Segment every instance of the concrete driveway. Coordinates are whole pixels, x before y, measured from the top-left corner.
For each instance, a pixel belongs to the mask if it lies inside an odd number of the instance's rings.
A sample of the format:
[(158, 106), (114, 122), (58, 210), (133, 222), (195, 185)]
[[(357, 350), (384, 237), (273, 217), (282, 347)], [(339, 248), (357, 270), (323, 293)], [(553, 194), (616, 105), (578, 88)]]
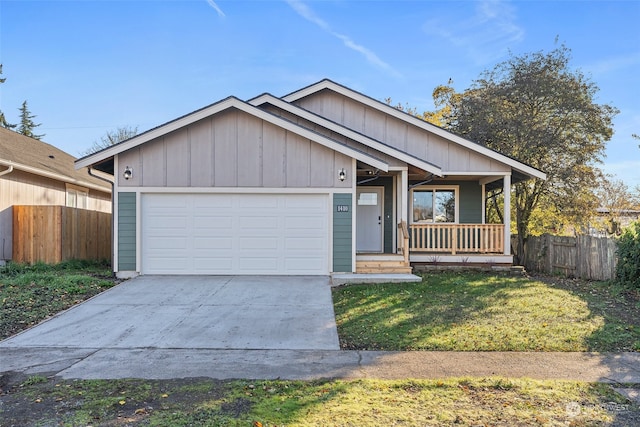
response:
[(123, 283), (37, 326), (0, 343), (0, 348), (29, 347), (115, 349), (204, 349), (339, 350), (339, 344), (333, 309), (329, 277), (299, 276), (140, 276)]

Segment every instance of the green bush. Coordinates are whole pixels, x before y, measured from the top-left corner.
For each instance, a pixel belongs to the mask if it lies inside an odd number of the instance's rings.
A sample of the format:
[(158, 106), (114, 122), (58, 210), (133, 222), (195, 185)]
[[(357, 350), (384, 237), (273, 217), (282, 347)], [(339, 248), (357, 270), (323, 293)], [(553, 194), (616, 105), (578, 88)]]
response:
[(616, 279), (623, 285), (640, 289), (640, 221), (637, 221), (624, 231), (618, 242), (618, 260), (616, 270)]

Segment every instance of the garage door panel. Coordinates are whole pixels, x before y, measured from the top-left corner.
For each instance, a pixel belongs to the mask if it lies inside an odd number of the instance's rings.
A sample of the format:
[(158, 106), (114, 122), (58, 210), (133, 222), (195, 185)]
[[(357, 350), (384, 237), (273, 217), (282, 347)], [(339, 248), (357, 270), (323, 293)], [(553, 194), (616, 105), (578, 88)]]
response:
[(201, 237), (194, 239), (194, 249), (200, 249), (205, 250), (211, 252), (219, 253), (225, 250), (231, 250), (233, 247), (233, 238), (229, 237)]
[(175, 194), (142, 194), (142, 273), (150, 274), (328, 274), (329, 268), (328, 256), (329, 248), (328, 216), (330, 208), (327, 195)]
[(206, 216), (196, 215), (198, 216), (194, 216), (193, 225), (196, 229), (200, 230), (211, 229), (217, 231), (221, 229), (229, 229), (233, 227), (233, 218), (221, 217), (212, 215)]

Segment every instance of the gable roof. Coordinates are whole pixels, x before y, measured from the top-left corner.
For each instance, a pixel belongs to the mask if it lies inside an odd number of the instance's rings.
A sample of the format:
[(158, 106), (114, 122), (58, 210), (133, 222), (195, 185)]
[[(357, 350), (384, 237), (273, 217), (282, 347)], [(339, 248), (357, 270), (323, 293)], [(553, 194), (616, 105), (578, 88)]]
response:
[(247, 101), (251, 104), (257, 106), (267, 103), (305, 119), (346, 137), (370, 147), (385, 154), (389, 155), (418, 168), (438, 176), (443, 176), (441, 168), (437, 166), (369, 137), (309, 111), (269, 94), (264, 94)]
[(381, 112), (392, 116), (444, 138), (465, 148), (496, 160), (509, 166), (513, 169), (529, 178), (535, 178), (546, 179), (546, 174), (539, 170), (481, 145), (454, 134), (426, 121), (358, 92), (327, 79), (318, 82), (296, 91), (282, 97), (282, 99), (288, 103), (293, 102), (323, 90), (330, 90), (357, 101)]
[(104, 161), (118, 154), (176, 130), (228, 109), (234, 108), (278, 126), (317, 143), (360, 161), (385, 172), (389, 170), (389, 165), (382, 160), (315, 132), (249, 104), (235, 97), (227, 98), (162, 125), (129, 139), (77, 160), (76, 168), (90, 166)]
[(112, 192), (109, 184), (88, 174), (87, 167), (77, 170), (74, 166), (75, 158), (67, 153), (49, 144), (0, 127), (0, 165), (56, 180), (108, 193)]

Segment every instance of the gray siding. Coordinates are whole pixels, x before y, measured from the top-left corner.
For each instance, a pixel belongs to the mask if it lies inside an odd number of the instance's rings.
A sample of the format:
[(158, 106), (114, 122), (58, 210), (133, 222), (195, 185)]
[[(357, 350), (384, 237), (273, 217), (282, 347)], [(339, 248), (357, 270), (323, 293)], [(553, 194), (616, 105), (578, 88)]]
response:
[(386, 115), (375, 109), (332, 91), (323, 90), (294, 102), (299, 106), (375, 139), (439, 166), (446, 172), (461, 172), (480, 173), (490, 171), (509, 172), (510, 167), (491, 158), (477, 153), (421, 128), (410, 124), (400, 119)]
[[(237, 110), (226, 110), (215, 115), (153, 140), (118, 155), (119, 170), (115, 174), (120, 187), (193, 187), (310, 188), (350, 188), (352, 184), (351, 158), (251, 115)], [(134, 169), (132, 180), (121, 180), (122, 172), (127, 165)], [(340, 182), (337, 178), (337, 173), (342, 167), (348, 171), (346, 181)]]
[[(352, 219), (353, 217), (352, 194), (334, 194), (333, 199), (333, 272), (353, 272), (352, 259)], [(338, 211), (338, 205), (343, 206), (348, 206), (348, 211)]]
[(118, 271), (136, 271), (136, 193), (130, 192), (120, 192), (118, 195)]
[(479, 224), (482, 220), (482, 211), (483, 207), (482, 194), (482, 187), (476, 182), (458, 182), (460, 194), (459, 195), (459, 223), (466, 223)]

